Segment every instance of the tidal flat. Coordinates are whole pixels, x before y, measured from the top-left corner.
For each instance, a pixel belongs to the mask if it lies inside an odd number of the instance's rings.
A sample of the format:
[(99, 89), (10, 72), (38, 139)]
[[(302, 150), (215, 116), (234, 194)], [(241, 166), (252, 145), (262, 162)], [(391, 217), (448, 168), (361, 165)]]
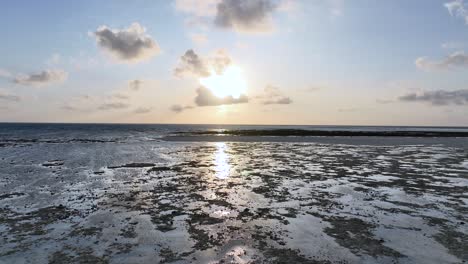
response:
[(202, 142), (151, 140), (138, 142), (103, 140), (37, 141), (16, 139), (0, 142), (0, 263), (462, 263), (468, 261), (468, 149), (466, 145), (433, 141), (420, 144), (416, 141), (403, 144), (381, 144), (385, 139), (368, 144), (348, 144), (324, 142), (271, 142), (267, 140), (238, 142)]

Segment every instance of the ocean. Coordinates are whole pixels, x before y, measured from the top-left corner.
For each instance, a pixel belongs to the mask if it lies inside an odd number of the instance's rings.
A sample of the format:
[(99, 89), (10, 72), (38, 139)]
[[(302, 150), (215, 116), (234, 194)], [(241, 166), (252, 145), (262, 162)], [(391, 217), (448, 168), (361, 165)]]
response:
[(460, 263), (468, 260), (468, 138), (450, 137), (304, 137), (222, 136), (216, 135), (194, 136), (190, 133), (202, 131), (294, 129), (324, 131), (381, 131), (468, 132), (467, 127), (280, 126), (80, 124), (31, 124), (2, 123), (0, 130), (0, 263)]

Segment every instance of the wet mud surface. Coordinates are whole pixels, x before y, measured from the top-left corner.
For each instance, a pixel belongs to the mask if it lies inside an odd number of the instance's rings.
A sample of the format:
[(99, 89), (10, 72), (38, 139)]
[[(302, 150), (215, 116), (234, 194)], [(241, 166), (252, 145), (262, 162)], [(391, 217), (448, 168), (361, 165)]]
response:
[(0, 263), (462, 263), (468, 261), (468, 148), (442, 145), (417, 145), (383, 146), (280, 142), (149, 142), (135, 143), (72, 141), (74, 142), (8, 142), (0, 147)]

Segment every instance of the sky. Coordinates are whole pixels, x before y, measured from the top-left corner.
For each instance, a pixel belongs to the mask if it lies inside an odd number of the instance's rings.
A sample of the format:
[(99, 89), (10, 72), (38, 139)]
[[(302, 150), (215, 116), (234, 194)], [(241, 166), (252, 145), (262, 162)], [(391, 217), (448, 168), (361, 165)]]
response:
[(347, 125), (468, 126), (468, 52), (468, 0), (222, 0), (101, 0), (61, 1), (5, 0), (0, 5), (0, 36), (0, 122), (153, 123)]

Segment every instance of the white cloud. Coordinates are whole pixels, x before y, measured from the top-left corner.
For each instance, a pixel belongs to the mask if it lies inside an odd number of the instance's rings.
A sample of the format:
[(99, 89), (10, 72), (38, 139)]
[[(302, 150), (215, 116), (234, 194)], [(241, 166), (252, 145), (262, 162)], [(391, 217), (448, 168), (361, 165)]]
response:
[(146, 60), (160, 53), (160, 46), (146, 33), (146, 29), (138, 23), (133, 23), (128, 28), (122, 29), (111, 29), (104, 25), (99, 27), (94, 33), (98, 46), (109, 54), (115, 59), (121, 62), (130, 63), (134, 63)]
[(68, 73), (62, 70), (45, 70), (38, 73), (27, 74), (25, 75), (20, 75), (14, 78), (13, 81), (15, 83), (25, 85), (31, 85), (38, 86), (51, 84), (53, 83), (65, 81), (68, 77)]
[(434, 70), (448, 70), (452, 69), (468, 67), (468, 56), (462, 51), (457, 51), (444, 58), (440, 60), (432, 60), (426, 57), (421, 57), (416, 59), (415, 63), (418, 68), (429, 71)]
[(462, 42), (455, 42), (451, 41), (453, 42), (446, 42), (441, 45), (442, 48), (446, 49), (457, 50), (461, 49), (465, 47), (465, 44)]
[(448, 10), (451, 16), (459, 17), (460, 18), (464, 20), (467, 25), (468, 25), (468, 8), (466, 7), (467, 3), (466, 5), (463, 0), (454, 0), (454, 1), (446, 3), (444, 5)]

